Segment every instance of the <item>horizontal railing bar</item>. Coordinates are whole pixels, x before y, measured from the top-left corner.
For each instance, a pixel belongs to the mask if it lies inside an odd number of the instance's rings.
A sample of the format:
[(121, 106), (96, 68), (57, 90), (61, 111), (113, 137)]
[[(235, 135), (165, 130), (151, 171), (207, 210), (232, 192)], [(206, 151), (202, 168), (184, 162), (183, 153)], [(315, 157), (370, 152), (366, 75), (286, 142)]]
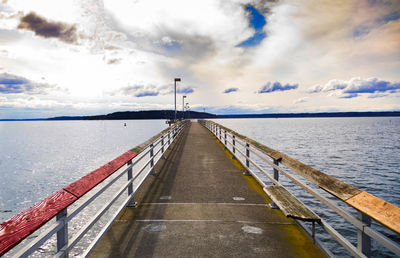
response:
[[(139, 154), (138, 152), (138, 156), (141, 155), (137, 160), (138, 163), (143, 157), (150, 152), (151, 146), (150, 148), (151, 143), (144, 148), (142, 150)], [(161, 142), (162, 136), (164, 136), (168, 135), (168, 132), (172, 132), (173, 130), (173, 128), (171, 129), (164, 134), (158, 138), (157, 137), (156, 141)], [(142, 151), (144, 150), (146, 150), (144, 149), (149, 149), (145, 152)], [(165, 141), (168, 138), (164, 138)], [(152, 146), (154, 147), (157, 145)]]
[(134, 177), (126, 182), (113, 196), (110, 201), (107, 202), (92, 218), (80, 231), (73, 236), (68, 245), (65, 249), (65, 253), (72, 249), (75, 245), (86, 233), (101, 217), (109, 208), (124, 192), (128, 187), (137, 177), (140, 173), (139, 171)]
[(371, 237), (378, 242), (390, 250), (395, 254), (399, 256), (400, 256), (400, 246), (393, 241), (382, 234), (371, 228), (366, 226), (363, 231), (366, 234)]
[(36, 251), (37, 247), (38, 248), (50, 238), (54, 234), (60, 229), (64, 226), (62, 221), (56, 221), (47, 229), (40, 234), (34, 239), (26, 245), (20, 250), (15, 254), (11, 257), (27, 257)]
[(283, 174), (292, 181), (322, 202), (330, 208), (335, 211), (340, 215), (351, 223), (359, 229), (363, 229), (363, 223), (346, 211), (338, 206), (328, 199), (315, 191), (310, 187), (306, 185), (299, 180), (294, 177), (280, 167), (274, 164), (261, 155), (256, 152), (252, 152), (255, 154), (266, 162), (272, 167), (276, 169)]
[(133, 192), (132, 194), (128, 196), (125, 200), (119, 207), (112, 217), (112, 219), (107, 222), (107, 223), (102, 229), (96, 237), (85, 251), (82, 256), (82, 257), (86, 257), (93, 251), (94, 247), (96, 247), (99, 242), (104, 236), (105, 234), (113, 224), (114, 222), (119, 216), (127, 205), (131, 199), (133, 195)]
[[(258, 169), (264, 174), (268, 177), (273, 184), (281, 186), (281, 184), (276, 180), (267, 172), (262, 168), (254, 161), (250, 158), (245, 155), (241, 150), (236, 148), (237, 153), (238, 152), (244, 157)], [(229, 142), (227, 143), (231, 144), (233, 147), (233, 144)]]
[(128, 170), (129, 169), (133, 167), (133, 163), (132, 165), (130, 165), (125, 169), (119, 173), (119, 174), (103, 187), (101, 188), (87, 200), (82, 204), (77, 207), (71, 211), (71, 213), (67, 215), (66, 220), (66, 222), (68, 222), (74, 218), (78, 213), (89, 205), (95, 199), (106, 190), (114, 183), (124, 175)]
[[(327, 256), (332, 258), (336, 257), (324, 244), (324, 243), (315, 236), (313, 240), (314, 242)], [(297, 224), (305, 231), (310, 238), (312, 238), (312, 232), (306, 224), (306, 223), (300, 220), (296, 219), (294, 219)]]
[(326, 232), (327, 232), (334, 238), (345, 248), (353, 255), (356, 257), (360, 257), (365, 258), (367, 257), (363, 254), (353, 245), (344, 237), (331, 226), (325, 221), (326, 220), (321, 219), (320, 225), (324, 228)]
[(155, 142), (155, 140), (158, 140), (164, 133), (164, 135), (167, 134), (168, 131), (173, 132), (177, 126), (178, 127), (179, 127), (183, 125), (186, 126), (187, 122), (179, 122), (175, 124), (170, 128), (167, 128), (162, 131), (158, 134), (149, 139), (145, 142), (131, 149), (131, 151), (138, 153), (147, 148), (151, 144)]

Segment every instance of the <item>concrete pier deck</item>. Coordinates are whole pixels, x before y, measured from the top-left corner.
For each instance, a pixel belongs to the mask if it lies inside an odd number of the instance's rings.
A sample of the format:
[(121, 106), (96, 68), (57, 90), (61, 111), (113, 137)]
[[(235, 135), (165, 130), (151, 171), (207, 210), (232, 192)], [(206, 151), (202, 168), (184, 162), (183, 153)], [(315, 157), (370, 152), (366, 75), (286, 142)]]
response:
[(149, 177), (134, 198), (140, 204), (135, 208), (127, 208), (104, 237), (90, 256), (95, 257), (321, 257), (325, 255), (312, 242), (310, 238), (301, 230), (293, 220), (285, 217), (281, 211), (269, 208), (266, 204), (272, 202), (252, 177), (242, 175), (244, 169), (237, 161), (230, 159), (230, 153), (222, 147), (211, 133), (194, 121), (183, 132), (168, 152), (165, 160), (161, 160), (156, 167), (156, 175)]

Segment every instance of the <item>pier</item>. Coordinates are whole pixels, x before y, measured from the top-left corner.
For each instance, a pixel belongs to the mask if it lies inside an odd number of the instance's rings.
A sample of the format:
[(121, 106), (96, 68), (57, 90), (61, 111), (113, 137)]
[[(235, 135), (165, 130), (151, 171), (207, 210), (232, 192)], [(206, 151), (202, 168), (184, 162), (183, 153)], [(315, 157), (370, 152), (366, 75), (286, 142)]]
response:
[[(195, 122), (184, 120), (174, 124), (148, 140), (44, 199), (28, 209), (0, 224), (0, 256), (25, 257), (44, 249), (56, 257), (80, 256), (85, 257), (185, 257), (190, 256), (233, 257), (313, 257), (334, 256), (319, 238), (315, 228), (318, 227), (326, 232), (352, 255), (356, 257), (371, 257), (371, 239), (396, 255), (400, 255), (400, 245), (371, 226), (371, 220), (395, 234), (400, 234), (400, 208), (322, 172), (221, 125), (212, 121), (202, 120)], [(295, 196), (281, 182), (282, 175), (296, 184), (319, 202), (355, 227), (357, 234), (356, 246)], [(356, 216), (336, 203), (341, 202), (353, 209), (359, 215)], [(328, 195), (337, 198), (335, 203)]]
[(156, 176), (150, 177), (137, 194), (135, 200), (139, 204), (134, 208), (127, 208), (117, 220), (94, 251), (91, 257), (158, 257), (162, 256), (189, 257), (238, 257), (243, 256), (286, 257), (298, 257), (302, 256), (323, 257), (323, 254), (293, 220), (287, 218), (278, 210), (269, 208), (268, 203), (272, 202), (253, 178), (243, 175), (245, 168), (236, 160), (232, 160), (230, 152), (225, 150), (208, 131), (198, 123), (191, 123), (168, 153), (166, 158), (156, 166)]

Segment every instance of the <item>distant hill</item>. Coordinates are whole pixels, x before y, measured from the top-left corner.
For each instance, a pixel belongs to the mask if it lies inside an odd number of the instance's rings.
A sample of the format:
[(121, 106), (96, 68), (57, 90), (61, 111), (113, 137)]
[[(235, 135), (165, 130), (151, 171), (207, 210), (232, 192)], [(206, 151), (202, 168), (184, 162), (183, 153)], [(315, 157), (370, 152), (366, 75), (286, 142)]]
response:
[[(233, 118), (300, 118), (323, 117), (396, 117), (400, 116), (400, 111), (374, 112), (335, 112), (313, 113), (283, 113), (261, 114), (241, 114), (219, 115), (203, 112), (189, 111), (185, 111), (184, 118), (199, 119)], [(66, 120), (119, 120), (142, 119), (174, 119), (174, 110), (150, 110), (148, 111), (134, 111), (116, 112), (104, 115), (88, 116), (65, 116), (49, 118), (29, 119), (0, 119), (0, 121), (31, 121)], [(177, 111), (177, 119), (181, 119), (183, 116), (183, 111)]]
[[(89, 116), (85, 117), (85, 120), (108, 120), (131, 119), (174, 119), (174, 110), (151, 110), (149, 111), (135, 111), (117, 112), (105, 115)], [(186, 111), (184, 115), (185, 118), (192, 118), (196, 119), (203, 118), (217, 118), (217, 115), (203, 112), (190, 111)], [(177, 111), (177, 119), (183, 118), (183, 111)]]

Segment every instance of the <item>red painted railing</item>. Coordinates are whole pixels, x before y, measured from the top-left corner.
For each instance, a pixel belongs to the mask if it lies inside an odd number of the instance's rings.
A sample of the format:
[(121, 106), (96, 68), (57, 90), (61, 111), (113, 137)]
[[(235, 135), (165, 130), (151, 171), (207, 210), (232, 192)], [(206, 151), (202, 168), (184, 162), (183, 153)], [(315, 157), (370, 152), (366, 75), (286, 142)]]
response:
[(54, 217), (77, 200), (100, 183), (119, 169), (129, 161), (133, 159), (137, 154), (131, 151), (127, 151), (127, 152), (118, 157), (105, 165), (90, 173), (39, 202), (30, 208), (14, 216), (8, 220), (0, 224), (0, 257), (8, 251), (32, 233)]

